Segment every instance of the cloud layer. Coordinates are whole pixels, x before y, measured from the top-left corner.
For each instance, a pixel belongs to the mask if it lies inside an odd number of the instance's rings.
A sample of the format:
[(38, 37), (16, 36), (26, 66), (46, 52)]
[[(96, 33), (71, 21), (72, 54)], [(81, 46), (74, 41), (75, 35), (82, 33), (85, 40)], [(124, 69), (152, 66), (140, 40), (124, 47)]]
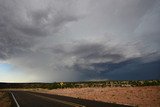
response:
[[(159, 61), (160, 59), (160, 16), (160, 2), (157, 0), (153, 1), (147, 0), (135, 0), (137, 1), (129, 0), (124, 1), (108, 0), (80, 0), (76, 1), (72, 0), (69, 1), (59, 0), (0, 0), (0, 59), (1, 63), (5, 62), (14, 66), (14, 70), (11, 74), (16, 72), (23, 73), (21, 75), (29, 77), (24, 81), (43, 81), (47, 82), (60, 81), (74, 81), (98, 79), (130, 79), (126, 77), (139, 71), (140, 76), (139, 79), (150, 79), (149, 75), (144, 77), (145, 72), (149, 74), (153, 71), (149, 70), (145, 71), (147, 66), (143, 66), (143, 64), (150, 64), (152, 69), (155, 64), (156, 68), (155, 73), (151, 78), (155, 79), (159, 78), (156, 73), (160, 74), (157, 70), (158, 69), (157, 64), (160, 65)], [(136, 70), (132, 70), (129, 68), (136, 68)], [(132, 79), (138, 79), (136, 77), (129, 78)], [(125, 70), (131, 71), (126, 73)], [(137, 69), (136, 66), (140, 66)]]

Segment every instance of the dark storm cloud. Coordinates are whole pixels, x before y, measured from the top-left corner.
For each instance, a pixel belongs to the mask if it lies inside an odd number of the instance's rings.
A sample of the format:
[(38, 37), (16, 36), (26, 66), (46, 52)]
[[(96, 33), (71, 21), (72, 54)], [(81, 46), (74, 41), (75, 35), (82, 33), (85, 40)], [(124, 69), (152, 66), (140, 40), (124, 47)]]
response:
[[(117, 63), (109, 62), (93, 63), (85, 67), (82, 67), (85, 65), (75, 64), (73, 67), (74, 70), (78, 72), (81, 72), (83, 76), (83, 79), (88, 80), (95, 78), (96, 79), (106, 79), (106, 77), (109, 79), (115, 79), (115, 78), (119, 79), (118, 75), (117, 77), (108, 76), (108, 74), (109, 76), (111, 71), (111, 73), (113, 76), (116, 76), (116, 73), (113, 73), (112, 72), (114, 72), (114, 70), (120, 69), (126, 66), (135, 62), (135, 61), (139, 61), (136, 59), (128, 59), (128, 60)], [(119, 71), (122, 72), (124, 71)]]
[[(73, 71), (80, 76), (77, 77), (77, 80), (86, 80), (95, 78), (99, 79), (103, 79), (103, 74), (108, 73), (106, 72), (111, 72), (116, 69), (118, 69), (127, 65), (135, 61), (140, 59), (137, 57), (132, 58), (128, 58), (124, 55), (126, 54), (122, 52), (121, 48), (117, 48), (117, 46), (110, 48), (104, 44), (102, 43), (91, 43), (82, 41), (82, 43), (80, 44), (76, 43), (72, 44), (71, 48), (66, 46), (57, 46), (51, 49), (48, 49), (54, 54), (62, 55), (61, 56), (61, 65), (60, 63), (57, 67), (57, 70), (62, 71), (68, 70)], [(63, 58), (68, 58), (69, 62), (65, 63), (64, 62), (68, 60)], [(59, 66), (62, 65), (64, 66)], [(63, 61), (63, 65), (62, 63)]]
[[(0, 41), (0, 59), (7, 59), (13, 56), (17, 55), (21, 55), (21, 54), (30, 50), (29, 47), (32, 46), (32, 40), (31, 40), (27, 38), (22, 36), (18, 36), (12, 33), (13, 34), (6, 34), (4, 32), (2, 36), (1, 34)], [(14, 39), (13, 37), (14, 35)]]
[(89, 44), (83, 44), (74, 48), (76, 49), (72, 52), (78, 56), (80, 56), (80, 58), (88, 59), (92, 59), (96, 58), (94, 59), (103, 58), (109, 58), (117, 60), (121, 59), (123, 56), (119, 54), (115, 53), (112, 54), (112, 53), (114, 50), (113, 46), (112, 49), (108, 49), (110, 48), (104, 45), (105, 44), (95, 43), (89, 43), (91, 44), (87, 43)]
[[(154, 62), (160, 60), (160, 29), (160, 2), (157, 0), (152, 1), (150, 0), (128, 0), (124, 1), (110, 0), (71, 0), (66, 2), (65, 0), (0, 0), (0, 61), (5, 61), (15, 67), (17, 72), (19, 71), (32, 80), (37, 81), (53, 82), (54, 81), (71, 81), (95, 79), (119, 79), (131, 77), (133, 80), (139, 74), (145, 79), (149, 78), (149, 74), (152, 72), (151, 68), (155, 68), (151, 65), (156, 65), (156, 69), (155, 73), (159, 74), (158, 69), (159, 62), (155, 63)], [(157, 78), (156, 74), (151, 76), (156, 78)], [(146, 71), (147, 76), (142, 76), (144, 75)], [(132, 70), (133, 67), (137, 70)]]
[[(16, 0), (14, 1), (4, 0), (0, 0), (0, 59), (5, 59), (18, 54), (19, 55), (21, 56), (21, 54), (27, 52), (31, 52), (30, 47), (34, 46), (37, 42), (36, 38), (37, 39), (48, 36), (55, 36), (57, 32), (58, 32), (62, 29), (65, 24), (69, 22), (76, 21), (77, 17), (72, 10), (71, 12), (66, 5), (70, 6), (70, 2), (66, 3), (63, 8), (54, 7), (46, 5), (43, 6), (47, 8), (42, 9), (41, 8), (42, 7), (37, 7), (41, 9), (38, 9), (37, 10), (35, 6), (35, 9), (30, 8), (27, 7), (27, 2), (25, 5), (25, 0), (20, 1)], [(39, 3), (34, 5), (44, 5), (43, 4), (43, 1), (45, 4), (45, 1), (41, 0), (36, 3)], [(59, 2), (55, 2), (55, 6), (57, 4), (57, 5), (62, 4), (61, 1)], [(32, 1), (28, 1), (29, 3), (31, 2), (32, 4)], [(49, 1), (54, 4), (54, 0), (53, 2)]]
[(139, 61), (134, 60), (132, 63), (127, 64), (124, 66), (120, 68), (116, 69), (111, 72), (107, 73), (104, 73), (101, 78), (105, 78), (107, 77), (108, 79), (117, 80), (117, 79), (120, 80), (145, 80), (160, 79), (160, 71), (159, 73), (160, 66), (160, 62), (159, 60), (151, 62), (146, 63), (142, 63)]
[[(83, 44), (76, 46), (73, 48), (75, 50), (72, 50), (70, 54), (73, 54), (73, 56), (76, 56), (77, 60), (77, 64), (78, 62), (82, 63), (80, 62), (87, 64), (93, 63), (108, 62), (117, 62), (123, 60), (125, 60), (125, 56), (122, 53), (120, 49), (118, 49), (115, 47), (110, 48), (102, 43), (103, 44), (99, 43), (83, 43)], [(120, 53), (117, 53), (118, 52)]]

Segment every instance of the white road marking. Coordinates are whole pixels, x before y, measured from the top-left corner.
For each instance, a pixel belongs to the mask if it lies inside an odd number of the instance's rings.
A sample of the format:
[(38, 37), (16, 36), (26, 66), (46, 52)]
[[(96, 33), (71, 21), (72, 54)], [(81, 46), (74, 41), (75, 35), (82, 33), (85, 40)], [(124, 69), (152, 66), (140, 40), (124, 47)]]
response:
[(21, 107), (20, 106), (17, 101), (15, 97), (12, 92), (10, 92), (17, 106), (17, 107)]

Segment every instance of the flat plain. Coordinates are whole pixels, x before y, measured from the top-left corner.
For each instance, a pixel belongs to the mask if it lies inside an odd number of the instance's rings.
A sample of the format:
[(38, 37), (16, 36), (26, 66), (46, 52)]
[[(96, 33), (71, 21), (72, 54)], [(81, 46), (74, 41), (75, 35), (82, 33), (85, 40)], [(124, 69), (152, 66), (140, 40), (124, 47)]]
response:
[[(89, 100), (102, 102), (107, 103), (112, 103), (131, 106), (146, 107), (160, 107), (160, 80), (149, 80), (147, 81), (98, 81), (78, 82), (64, 82), (44, 83), (1, 83), (0, 85), (1, 91), (14, 92), (14, 91), (39, 92), (36, 94), (42, 94), (44, 93), (52, 96), (57, 95), (66, 96), (76, 98), (80, 100)], [(8, 94), (1, 92), (0, 95), (0, 103), (0, 107), (7, 107), (10, 103)], [(10, 97), (11, 101), (12, 100), (14, 99)]]
[(108, 102), (120, 104), (130, 105), (134, 106), (143, 107), (160, 107), (160, 86), (145, 86), (141, 87), (106, 87), (102, 88), (102, 87), (79, 88), (68, 88), (62, 89), (44, 90), (40, 90), (37, 92), (41, 92), (51, 94), (55, 94), (59, 95), (68, 96), (76, 98), (85, 99), (93, 100), (97, 101)]

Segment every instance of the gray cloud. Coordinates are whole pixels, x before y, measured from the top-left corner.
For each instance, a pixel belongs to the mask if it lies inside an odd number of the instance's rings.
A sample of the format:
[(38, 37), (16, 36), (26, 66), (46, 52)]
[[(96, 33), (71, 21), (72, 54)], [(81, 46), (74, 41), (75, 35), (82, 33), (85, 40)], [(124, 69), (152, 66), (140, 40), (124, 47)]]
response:
[[(1, 12), (0, 19), (0, 50), (1, 48), (0, 54), (0, 58), (4, 59), (16, 54), (21, 54), (22, 52), (31, 51), (29, 48), (34, 45), (37, 44), (37, 39), (48, 36), (54, 36), (62, 29), (63, 29), (64, 25), (69, 22), (76, 21), (78, 18), (74, 12), (74, 7), (72, 8), (68, 8), (68, 6), (72, 5), (72, 2), (69, 2), (63, 5), (62, 5), (62, 1), (46, 1), (41, 0), (34, 5), (38, 5), (37, 6), (29, 8), (31, 1), (26, 2), (25, 0), (20, 1), (16, 0), (15, 1), (1, 0), (0, 3), (0, 14)], [(56, 5), (61, 5), (62, 8), (60, 8)], [(49, 3), (54, 4), (53, 7), (51, 4), (49, 7)], [(45, 6), (44, 7), (44, 8), (41, 7)]]
[[(29, 81), (44, 81), (48, 82), (59, 81), (71, 81), (95, 79), (113, 79), (110, 77), (119, 78), (115, 75), (125, 74), (122, 71), (126, 66), (133, 67), (140, 63), (151, 63), (160, 59), (160, 50), (159, 46), (160, 40), (159, 36), (160, 34), (159, 30), (160, 8), (160, 2), (157, 0), (153, 1), (147, 0), (135, 0), (137, 1), (129, 0), (125, 1), (107, 0), (82, 0), (76, 1), (72, 0), (68, 1), (60, 0), (16, 0), (12, 1), (8, 0), (0, 0), (0, 62), (5, 61), (14, 66), (15, 72), (23, 73), (28, 76)], [(136, 72), (131, 70), (130, 70), (132, 72)]]

